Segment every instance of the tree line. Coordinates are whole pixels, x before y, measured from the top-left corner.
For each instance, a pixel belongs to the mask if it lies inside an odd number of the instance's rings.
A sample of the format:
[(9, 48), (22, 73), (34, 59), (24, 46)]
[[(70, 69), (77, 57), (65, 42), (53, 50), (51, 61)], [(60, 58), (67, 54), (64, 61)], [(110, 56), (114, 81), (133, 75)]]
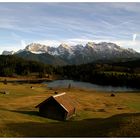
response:
[(8, 56), (1, 55), (0, 58), (0, 76), (8, 76), (21, 75), (25, 76), (23, 75), (30, 75), (32, 73), (38, 73), (38, 75), (43, 76), (43, 74), (48, 73), (49, 75), (52, 71), (53, 67), (51, 65), (47, 65), (39, 62), (33, 61), (25, 60), (22, 58), (16, 56), (6, 55)]
[[(122, 86), (134, 87), (135, 88), (140, 88), (140, 70), (138, 70), (138, 67), (133, 67), (119, 66), (119, 64), (116, 65), (112, 64), (96, 64), (88, 63), (90, 64), (76, 65), (59, 67), (58, 66), (55, 72), (56, 73), (60, 75), (66, 79), (71, 79), (81, 81), (89, 82), (102, 85)], [(135, 73), (135, 70), (137, 70), (137, 71)]]
[(131, 87), (140, 88), (140, 84), (139, 86), (140, 80), (140, 61), (133, 62), (129, 63), (130, 62), (122, 63), (111, 64), (105, 63), (107, 64), (101, 63), (93, 63), (77, 65), (56, 66), (49, 65), (42, 63), (34, 61), (26, 60), (17, 56), (13, 56), (9, 55), (7, 56), (1, 55), (0, 58), (0, 76), (8, 76), (23, 75), (27, 76), (32, 74), (33, 73), (37, 73), (39, 77), (43, 77), (47, 74), (52, 75), (57, 75), (62, 79), (69, 79), (94, 83), (97, 84), (105, 85), (120, 86), (126, 86)]

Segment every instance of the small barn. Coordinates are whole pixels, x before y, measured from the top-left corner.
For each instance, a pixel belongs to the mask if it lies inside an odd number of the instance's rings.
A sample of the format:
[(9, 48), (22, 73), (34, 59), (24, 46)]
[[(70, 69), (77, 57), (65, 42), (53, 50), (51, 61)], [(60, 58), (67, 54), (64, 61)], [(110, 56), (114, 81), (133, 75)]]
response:
[(67, 120), (72, 117), (75, 113), (75, 109), (74, 105), (72, 101), (69, 96), (65, 93), (60, 93), (62, 94), (58, 94), (51, 96), (36, 106), (36, 108), (39, 108), (39, 113), (41, 116), (57, 120)]

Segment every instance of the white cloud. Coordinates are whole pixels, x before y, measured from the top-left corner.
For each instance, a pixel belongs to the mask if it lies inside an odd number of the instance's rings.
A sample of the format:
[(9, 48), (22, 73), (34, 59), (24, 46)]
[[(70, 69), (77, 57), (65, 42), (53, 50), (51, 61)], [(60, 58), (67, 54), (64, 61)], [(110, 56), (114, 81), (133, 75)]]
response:
[(137, 35), (138, 34), (133, 34), (133, 42), (135, 42)]
[[(37, 40), (39, 41), (34, 41), (32, 42), (37, 43), (46, 45), (56, 47), (61, 44), (61, 42), (56, 40)], [(30, 43), (32, 43), (31, 41)]]
[[(10, 51), (14, 50), (12, 51), (18, 51), (20, 49), (24, 49), (26, 45), (30, 44), (31, 43), (38, 43), (50, 46), (57, 47), (62, 43), (65, 43), (69, 45), (75, 45), (80, 44), (84, 45), (88, 42), (93, 42), (97, 43), (102, 42), (111, 42), (116, 44), (124, 48), (132, 48), (137, 51), (140, 52), (140, 45), (139, 47), (140, 42), (139, 40), (135, 40), (135, 42), (132, 40), (106, 40), (108, 39), (102, 40), (96, 39), (96, 40), (85, 38), (87, 37), (82, 37), (84, 38), (74, 38), (59, 40), (39, 40), (31, 42), (26, 42), (23, 40), (21, 40), (20, 44), (18, 43), (11, 46), (12, 45), (3, 46), (1, 47), (0, 45), (0, 48), (4, 48), (4, 50)], [(2, 50), (0, 50), (1, 51), (0, 53), (2, 53)]]
[[(21, 46), (18, 44), (13, 44), (11, 45), (4, 45), (0, 46), (1, 50), (0, 48), (0, 53), (1, 55), (3, 51), (15, 51), (15, 52), (19, 50), (20, 48), (21, 50)], [(4, 49), (3, 50), (3, 48), (4, 48)]]
[[(1, 49), (3, 48), (7, 50), (15, 49), (22, 49), (28, 44), (33, 42), (31, 41), (36, 39), (39, 40), (34, 42), (44, 44), (51, 46), (57, 46), (62, 43), (73, 44), (71, 45), (80, 44), (85, 44), (90, 41), (99, 42), (105, 41), (110, 42), (114, 42), (121, 46), (126, 48), (129, 47), (134, 49), (140, 52), (138, 37), (139, 32), (140, 34), (139, 21), (140, 4), (136, 3), (103, 3), (99, 4), (95, 3), (94, 4), (88, 3), (78, 3), (80, 4), (75, 3), (71, 4), (59, 3), (51, 4), (53, 3), (38, 4), (29, 4), (0, 4), (0, 28), (5, 30), (0, 34), (4, 33), (3, 37), (4, 35), (5, 40), (0, 37), (1, 42), (4, 42), (1, 46), (3, 46)], [(5, 41), (12, 45), (7, 46), (2, 45), (6, 43)], [(55, 40), (42, 40), (48, 38), (57, 39)], [(130, 36), (131, 34), (131, 39), (129, 42)], [(132, 36), (132, 33), (136, 33)], [(70, 38), (68, 39), (62, 39), (64, 38)], [(13, 45), (13, 41), (15, 44), (17, 45)], [(25, 22), (30, 21), (32, 22)]]
[(113, 42), (121, 46), (122, 47), (127, 48), (131, 48), (139, 52), (140, 52), (140, 42), (138, 39), (136, 42), (136, 39), (134, 43), (134, 41), (124, 40), (117, 40), (119, 41), (115, 41)]
[(136, 3), (134, 0), (133, 3), (121, 3), (123, 2), (119, 3), (111, 3), (111, 7), (112, 6), (115, 8), (128, 11), (129, 12), (137, 12), (135, 13), (140, 12), (139, 3)]
[[(108, 40), (110, 39), (106, 40), (108, 39), (103, 40), (99, 40), (85, 39), (69, 39), (68, 42), (72, 42), (76, 44), (83, 44), (84, 45), (88, 42), (93, 42), (97, 43), (104, 42), (111, 42), (116, 44), (122, 47), (128, 49), (126, 48), (131, 48), (135, 50), (136, 51), (140, 52), (140, 41), (138, 40), (135, 40), (135, 42), (131, 40)], [(134, 38), (136, 39), (136, 37)]]
[(140, 48), (139, 46), (140, 42), (139, 40), (135, 40), (135, 42), (131, 40), (117, 40), (97, 39), (96, 40), (85, 38), (70, 38), (72, 39), (58, 40), (44, 40), (34, 41), (34, 43), (38, 43), (51, 46), (58, 47), (61, 43), (65, 43), (71, 45), (75, 45), (80, 44), (84, 45), (89, 42), (93, 42), (97, 43), (104, 42), (111, 42), (116, 44), (124, 48), (132, 48), (137, 51), (140, 52)]
[(26, 47), (26, 42), (23, 40), (21, 40), (21, 47), (24, 48)]
[[(83, 44), (83, 45), (87, 43), (88, 42), (90, 42), (94, 40), (83, 38), (70, 38), (72, 39), (68, 39), (56, 40), (42, 40), (32, 41), (35, 43), (43, 44), (46, 45), (56, 47), (58, 47), (60, 44), (65, 43), (69, 45), (72, 45)], [(31, 42), (27, 43), (29, 44), (33, 42)]]

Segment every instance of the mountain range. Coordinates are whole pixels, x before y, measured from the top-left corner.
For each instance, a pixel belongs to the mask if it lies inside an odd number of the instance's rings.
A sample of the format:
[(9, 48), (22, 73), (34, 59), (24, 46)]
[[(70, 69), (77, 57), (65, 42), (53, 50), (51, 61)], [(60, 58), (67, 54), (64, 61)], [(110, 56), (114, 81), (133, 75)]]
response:
[(25, 49), (17, 51), (18, 52), (8, 51), (3, 51), (2, 55), (16, 55), (24, 58), (30, 60), (34, 60), (48, 64), (57, 65), (82, 64), (99, 61), (111, 61), (133, 59), (140, 58), (140, 53), (139, 53), (134, 50), (129, 48), (127, 49), (121, 47), (113, 43), (102, 42), (100, 43), (89, 42), (85, 45), (73, 45), (73, 46), (65, 44), (61, 44), (57, 47), (53, 47), (36, 43), (32, 43), (26, 46)]

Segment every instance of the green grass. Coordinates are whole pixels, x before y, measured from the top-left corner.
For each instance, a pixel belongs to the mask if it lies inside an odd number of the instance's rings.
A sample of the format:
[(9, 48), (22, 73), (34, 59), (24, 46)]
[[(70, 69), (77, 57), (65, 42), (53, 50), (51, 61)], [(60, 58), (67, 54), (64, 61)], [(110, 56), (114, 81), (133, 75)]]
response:
[(128, 107), (129, 107), (138, 111), (140, 111), (140, 102), (129, 102), (127, 103)]
[(129, 113), (125, 114), (115, 115), (114, 116), (107, 118), (102, 118), (86, 119), (78, 121), (57, 122), (48, 122), (44, 123), (36, 122), (13, 123), (8, 123), (7, 125), (8, 131), (7, 135), (9, 138), (12, 134), (13, 137), (140, 137), (140, 125), (139, 127), (140, 119), (140, 113)]

